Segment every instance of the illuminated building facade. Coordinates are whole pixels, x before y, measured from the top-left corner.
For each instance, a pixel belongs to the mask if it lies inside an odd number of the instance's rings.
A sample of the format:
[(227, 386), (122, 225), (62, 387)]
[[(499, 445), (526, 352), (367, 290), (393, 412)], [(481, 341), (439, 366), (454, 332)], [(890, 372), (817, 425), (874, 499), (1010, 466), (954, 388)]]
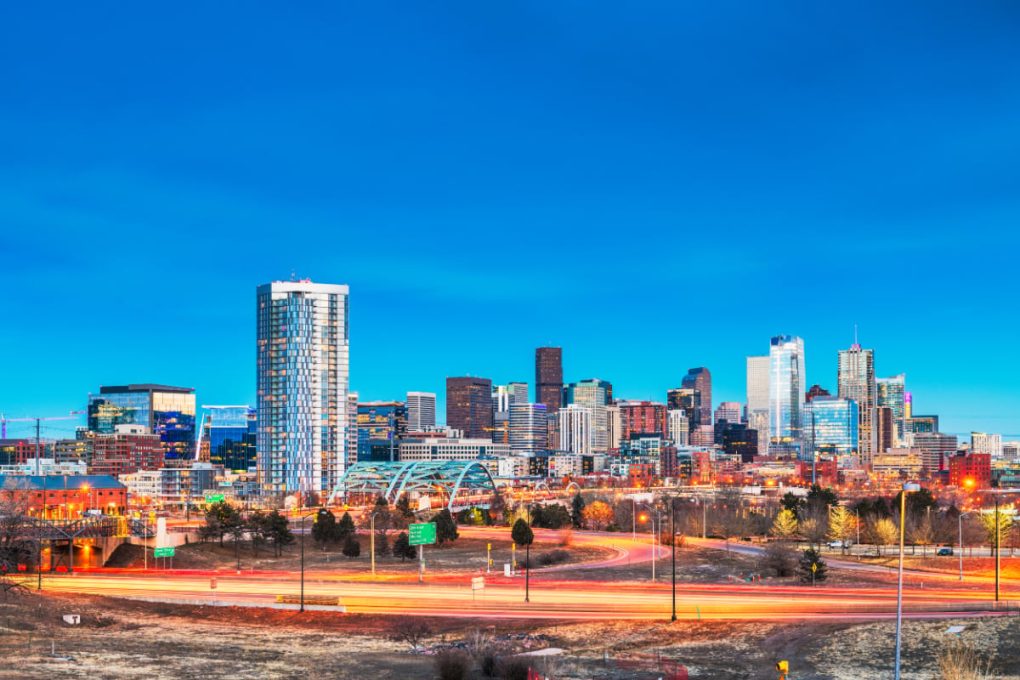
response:
[(196, 401), (194, 389), (154, 384), (130, 384), (118, 386), (101, 386), (99, 395), (90, 395), (87, 412), (89, 431), (99, 434), (110, 434), (116, 432), (119, 425), (139, 425), (145, 427), (150, 433), (158, 435), (163, 444), (166, 460), (193, 460), (196, 455)]

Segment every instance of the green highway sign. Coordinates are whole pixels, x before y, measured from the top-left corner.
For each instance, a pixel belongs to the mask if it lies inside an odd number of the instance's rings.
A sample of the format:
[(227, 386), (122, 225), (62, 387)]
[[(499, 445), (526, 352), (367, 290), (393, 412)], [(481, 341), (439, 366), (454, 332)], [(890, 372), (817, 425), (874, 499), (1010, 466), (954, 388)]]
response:
[(225, 498), (225, 495), (221, 493), (217, 494), (213, 494), (205, 496), (205, 502), (211, 504), (217, 503), (224, 502)]
[(154, 557), (158, 558), (163, 557), (173, 557), (175, 553), (175, 548), (172, 546), (168, 547), (159, 547), (154, 549), (153, 553)]
[(436, 525), (433, 523), (415, 523), (409, 525), (409, 543), (411, 546), (436, 544)]

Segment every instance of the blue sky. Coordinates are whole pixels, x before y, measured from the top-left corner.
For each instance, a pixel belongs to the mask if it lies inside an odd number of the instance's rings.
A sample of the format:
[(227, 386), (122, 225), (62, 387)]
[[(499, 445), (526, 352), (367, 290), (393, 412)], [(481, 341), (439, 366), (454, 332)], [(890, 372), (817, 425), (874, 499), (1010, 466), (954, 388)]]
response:
[[(837, 349), (849, 345), (856, 322), (882, 376), (906, 371), (917, 412), (941, 414), (944, 430), (1020, 433), (1015, 268), (1020, 220), (1020, 9), (1013, 3), (590, 3), (370, 3), (182, 3), (161, 8), (102, 3), (8, 7), (0, 29), (0, 302), (2, 307), (0, 411), (12, 416), (65, 413), (102, 384), (151, 381), (196, 386), (201, 404), (253, 402), (255, 286), (292, 275), (351, 285), (352, 388), (371, 399), (400, 397), (407, 389), (442, 391), (445, 375), (468, 374), (533, 382), (533, 348), (544, 343), (563, 345), (566, 378), (608, 378), (622, 397), (662, 399), (691, 365), (711, 368), (718, 399), (743, 400), (745, 355), (766, 352), (770, 335), (790, 332), (805, 337), (809, 380), (834, 388)], [(73, 426), (53, 423), (53, 436)]]

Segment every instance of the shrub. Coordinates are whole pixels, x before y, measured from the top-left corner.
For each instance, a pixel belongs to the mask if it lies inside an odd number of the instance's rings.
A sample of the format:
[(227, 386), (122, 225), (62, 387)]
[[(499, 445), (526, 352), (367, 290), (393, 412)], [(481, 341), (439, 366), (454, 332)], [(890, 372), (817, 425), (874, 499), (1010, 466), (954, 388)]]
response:
[(781, 542), (772, 542), (767, 545), (759, 562), (759, 570), (780, 577), (792, 576), (797, 565), (796, 558), (794, 552)]
[(438, 680), (465, 680), (468, 676), (471, 665), (470, 659), (466, 653), (460, 650), (452, 649), (440, 651), (435, 658), (435, 667)]
[(524, 660), (514, 657), (509, 658), (503, 658), (499, 660), (498, 667), (498, 677), (504, 680), (528, 680), (529, 665)]
[(938, 654), (938, 663), (941, 680), (984, 680), (991, 677), (989, 673), (990, 665), (989, 661), (982, 661), (977, 652), (971, 647), (960, 641), (956, 641), (944, 647)]

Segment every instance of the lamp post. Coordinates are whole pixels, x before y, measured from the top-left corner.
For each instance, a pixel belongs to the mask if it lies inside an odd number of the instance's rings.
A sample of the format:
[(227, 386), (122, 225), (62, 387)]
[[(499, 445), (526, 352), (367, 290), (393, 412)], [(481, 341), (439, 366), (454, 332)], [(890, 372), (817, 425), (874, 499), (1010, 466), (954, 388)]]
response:
[(370, 542), (371, 564), (371, 574), (374, 579), (376, 574), (375, 555), (375, 520), (377, 513), (373, 513), (370, 517)]
[(920, 484), (907, 482), (903, 486), (901, 492), (899, 556), (897, 598), (895, 665), (894, 680), (900, 680), (901, 649), (902, 603), (904, 561), (905, 523), (906, 496), (910, 492), (917, 492), (920, 488)]
[(972, 511), (968, 511), (959, 513), (958, 518), (959, 542), (959, 549), (960, 551), (958, 560), (959, 564), (959, 580), (963, 581), (964, 577), (963, 572), (963, 550), (964, 552), (962, 529), (962, 518), (964, 515), (973, 514)]
[(648, 508), (652, 512), (656, 514), (649, 516), (651, 522), (652, 534), (652, 581), (656, 581), (657, 542), (656, 523), (656, 517), (658, 517), (658, 528), (661, 533), (662, 524), (661, 513), (656, 509), (643, 503), (641, 505)]
[(674, 622), (677, 620), (676, 608), (676, 543), (675, 520), (675, 498), (671, 496), (670, 501), (671, 551), (672, 553), (672, 608), (671, 621)]
[(316, 513), (306, 514), (301, 517), (301, 534), (300, 557), (300, 606), (299, 611), (304, 612), (305, 569), (305, 550), (306, 528), (305, 520), (314, 514), (318, 514)]

